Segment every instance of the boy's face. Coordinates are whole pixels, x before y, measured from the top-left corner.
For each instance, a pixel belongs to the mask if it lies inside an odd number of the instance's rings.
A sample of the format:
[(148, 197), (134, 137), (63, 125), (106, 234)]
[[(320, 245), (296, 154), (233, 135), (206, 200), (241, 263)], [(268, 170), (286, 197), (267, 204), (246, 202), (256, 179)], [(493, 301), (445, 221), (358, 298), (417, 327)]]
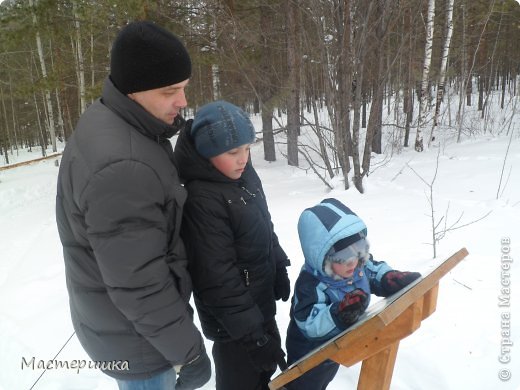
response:
[(231, 179), (239, 179), (244, 171), (246, 165), (248, 161), (250, 149), (250, 144), (245, 144), (236, 148), (235, 148), (216, 156), (209, 159), (213, 166), (223, 174), (227, 177)]
[(357, 266), (359, 262), (357, 258), (354, 258), (354, 259), (339, 263), (335, 262), (331, 262), (331, 267), (333, 272), (344, 279), (352, 277)]

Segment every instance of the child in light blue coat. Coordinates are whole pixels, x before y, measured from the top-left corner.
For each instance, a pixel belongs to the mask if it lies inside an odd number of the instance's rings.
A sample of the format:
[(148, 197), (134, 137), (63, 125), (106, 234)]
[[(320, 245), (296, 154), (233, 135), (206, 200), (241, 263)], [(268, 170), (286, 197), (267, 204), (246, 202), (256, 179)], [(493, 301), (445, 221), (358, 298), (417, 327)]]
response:
[[(393, 294), (420, 277), (420, 273), (395, 271), (387, 263), (375, 261), (369, 251), (366, 226), (362, 220), (346, 206), (335, 198), (324, 200), (314, 207), (304, 210), (298, 222), (298, 230), (305, 263), (295, 284), (286, 343), (289, 364), (293, 363), (328, 340), (342, 332), (357, 321), (360, 315), (364, 313), (369, 304), (371, 294), (386, 297)], [(286, 385), (288, 390), (324, 390), (337, 373), (339, 365), (332, 361), (328, 360)]]

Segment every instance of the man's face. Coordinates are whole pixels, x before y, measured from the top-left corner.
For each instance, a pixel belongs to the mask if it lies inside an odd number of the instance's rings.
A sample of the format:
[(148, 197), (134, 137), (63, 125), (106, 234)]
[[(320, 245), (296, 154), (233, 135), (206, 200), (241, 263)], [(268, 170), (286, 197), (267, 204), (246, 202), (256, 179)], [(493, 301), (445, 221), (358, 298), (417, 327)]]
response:
[(185, 89), (188, 84), (189, 79), (176, 84), (151, 90), (136, 92), (128, 94), (128, 97), (139, 104), (153, 116), (167, 124), (171, 125), (181, 109), (187, 106), (187, 102), (185, 94)]

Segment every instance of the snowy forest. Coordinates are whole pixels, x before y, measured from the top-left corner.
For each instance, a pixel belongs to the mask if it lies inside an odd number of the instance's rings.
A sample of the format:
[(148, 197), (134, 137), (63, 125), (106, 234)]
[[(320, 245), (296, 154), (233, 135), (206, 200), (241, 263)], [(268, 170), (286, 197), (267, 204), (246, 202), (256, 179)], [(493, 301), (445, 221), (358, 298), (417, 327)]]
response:
[[(520, 300), (516, 290), (520, 273), (518, 224), (520, 217), (520, 0), (0, 0), (0, 352), (0, 390), (116, 390), (116, 381), (95, 369), (80, 370), (28, 368), (23, 361), (90, 361), (72, 326), (61, 242), (57, 231), (55, 210), (58, 169), (63, 150), (82, 112), (100, 96), (104, 79), (109, 75), (111, 43), (122, 26), (136, 19), (153, 20), (181, 37), (191, 55), (193, 72), (187, 90), (188, 107), (182, 114), (191, 119), (200, 105), (222, 98), (243, 107), (249, 113), (259, 140), (251, 146), (251, 158), (262, 183), (277, 236), (292, 264), (287, 270), (293, 287), (305, 260), (296, 227), (301, 212), (327, 198), (337, 198), (366, 221), (373, 256), (400, 270), (418, 271), (425, 275), (460, 248), (466, 247), (470, 255), (441, 280), (436, 310), (415, 332), (400, 343), (390, 390), (520, 390)], [(357, 388), (361, 364), (341, 368), (328, 390)], [(285, 346), (291, 301), (278, 301), (276, 319)], [(202, 389), (215, 389), (215, 374)], [(210, 351), (213, 343), (205, 338), (206, 351)], [(200, 327), (197, 311), (193, 321)]]
[[(185, 40), (194, 65), (188, 92), (189, 117), (198, 106), (215, 99), (226, 99), (253, 113), (261, 113), (264, 159), (273, 162), (279, 149), (289, 165), (298, 166), (304, 161), (328, 188), (334, 176), (351, 177), (355, 187), (363, 193), (363, 180), (371, 171), (371, 153), (397, 152), (408, 146), (420, 152), (431, 143), (440, 127), (447, 127), (456, 132), (458, 140), (477, 131), (492, 131), (491, 100), (514, 115), (512, 102), (517, 93), (520, 64), (520, 4), (513, 0), (235, 0), (123, 0), (99, 1), (85, 0), (6, 0), (0, 4), (0, 158), (9, 165), (9, 156), (24, 148), (44, 157), (48, 146), (57, 151), (56, 142), (67, 141), (80, 114), (100, 95), (102, 83), (109, 71), (110, 45), (119, 28), (134, 19), (150, 19), (168, 28)], [(477, 109), (484, 124), (476, 130), (466, 112), (470, 106)], [(302, 126), (308, 126), (315, 135), (312, 142), (299, 137)], [(285, 133), (286, 146), (276, 148), (274, 134)], [(390, 138), (383, 142), (383, 127), (387, 127)], [(459, 103), (448, 109), (450, 99)]]

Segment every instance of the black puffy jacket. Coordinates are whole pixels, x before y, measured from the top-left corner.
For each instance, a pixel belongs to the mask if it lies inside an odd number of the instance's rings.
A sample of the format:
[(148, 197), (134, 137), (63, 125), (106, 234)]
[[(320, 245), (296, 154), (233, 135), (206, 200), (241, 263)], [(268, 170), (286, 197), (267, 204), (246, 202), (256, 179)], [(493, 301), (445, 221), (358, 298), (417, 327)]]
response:
[(264, 324), (274, 318), (276, 311), (274, 292), (274, 280), (277, 266), (286, 267), (289, 263), (274, 231), (260, 179), (249, 161), (241, 178), (237, 180), (227, 178), (196, 152), (187, 126), (180, 134), (175, 147), (174, 155), (181, 178), (186, 181), (188, 196), (183, 215), (182, 237), (188, 249), (189, 269), (193, 280), (195, 301), (204, 333), (209, 339), (218, 341), (237, 340), (262, 332)]
[(173, 149), (168, 139), (176, 129), (161, 122), (147, 112), (139, 105), (120, 93), (107, 78), (101, 99), (92, 104), (82, 116), (65, 149), (59, 172), (56, 205), (56, 214), (59, 233), (62, 244), (72, 320), (78, 339), (93, 361), (102, 362), (127, 361), (129, 369), (106, 371), (111, 376), (128, 379), (146, 377), (191, 360), (199, 354), (203, 346), (201, 334), (194, 326), (189, 306), (192, 285), (187, 269), (186, 253), (179, 233), (186, 193), (179, 181), (178, 174), (173, 162)]

